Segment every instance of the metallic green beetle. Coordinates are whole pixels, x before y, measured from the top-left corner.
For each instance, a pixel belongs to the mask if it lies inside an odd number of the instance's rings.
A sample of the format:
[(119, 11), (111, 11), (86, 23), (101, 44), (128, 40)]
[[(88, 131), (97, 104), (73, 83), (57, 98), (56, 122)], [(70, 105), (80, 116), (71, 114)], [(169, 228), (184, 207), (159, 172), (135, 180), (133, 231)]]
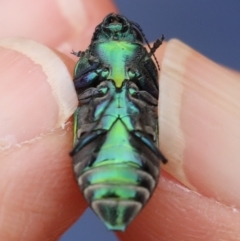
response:
[[(157, 114), (158, 92), (158, 74), (156, 66), (151, 58), (156, 50), (161, 44), (164, 37), (156, 41), (151, 49), (139, 25), (118, 14), (111, 13), (105, 17), (102, 23), (97, 26), (88, 49), (84, 52), (72, 52), (80, 58), (75, 68), (74, 81), (80, 104), (74, 116), (74, 148), (71, 153), (73, 157), (73, 167), (78, 184), (90, 206), (100, 219), (104, 222), (108, 229), (118, 231), (124, 231), (128, 225), (146, 204), (154, 190), (158, 181), (160, 161), (166, 163), (167, 161), (157, 147), (158, 143), (158, 118)], [(144, 46), (144, 41), (148, 44), (150, 51), (149, 53)]]

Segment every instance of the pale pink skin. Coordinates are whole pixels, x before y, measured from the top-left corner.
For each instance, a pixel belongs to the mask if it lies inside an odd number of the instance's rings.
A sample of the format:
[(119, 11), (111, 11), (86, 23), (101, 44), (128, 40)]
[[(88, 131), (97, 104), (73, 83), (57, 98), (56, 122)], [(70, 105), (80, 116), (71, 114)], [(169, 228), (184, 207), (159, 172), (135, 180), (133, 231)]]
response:
[[(66, 1), (67, 5), (63, 7), (64, 1), (5, 1), (0, 8), (0, 18), (4, 25), (0, 33), (0, 37), (15, 36), (28, 37), (53, 49), (55, 53), (38, 43), (18, 38), (0, 39), (0, 195), (0, 239), (5, 241), (20, 240), (28, 241), (57, 240), (79, 217), (86, 210), (87, 205), (74, 179), (71, 164), (71, 160), (68, 154), (72, 147), (72, 122), (70, 118), (77, 105), (77, 100), (72, 83), (72, 74), (74, 65), (77, 59), (69, 54), (72, 48), (77, 51), (86, 49), (88, 45), (95, 26), (100, 23), (106, 14), (117, 11), (111, 1), (79, 0)], [(172, 40), (157, 51), (157, 57), (161, 65), (160, 130), (161, 134), (160, 147), (170, 161), (164, 168), (157, 190), (147, 206), (131, 224), (125, 233), (118, 234), (121, 240), (166, 241), (196, 241), (240, 240), (240, 189), (239, 185), (240, 167), (240, 75), (214, 63), (178, 41)]]

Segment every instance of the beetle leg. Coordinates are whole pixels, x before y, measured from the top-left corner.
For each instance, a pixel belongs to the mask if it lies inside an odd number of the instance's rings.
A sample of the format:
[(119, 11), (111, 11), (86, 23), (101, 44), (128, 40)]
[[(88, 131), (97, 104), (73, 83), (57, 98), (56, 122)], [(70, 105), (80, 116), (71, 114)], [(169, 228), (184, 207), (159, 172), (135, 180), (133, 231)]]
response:
[(87, 132), (87, 135), (86, 135), (79, 139), (79, 140), (76, 145), (70, 153), (71, 156), (73, 156), (77, 153), (84, 147), (88, 144), (95, 140), (97, 138), (101, 136), (104, 136), (107, 132), (107, 130), (99, 129), (101, 130), (96, 130), (92, 132), (91, 133)]
[(151, 150), (164, 164), (167, 163), (167, 159), (165, 157), (158, 148), (154, 145), (152, 141), (148, 135), (142, 132), (133, 130), (134, 131), (130, 131), (130, 132), (134, 138), (136, 138), (148, 147), (150, 151)]
[(98, 75), (95, 71), (98, 67), (101, 64), (99, 63), (95, 63), (93, 64), (79, 74), (80, 75), (75, 76), (74, 80), (74, 84), (76, 89), (79, 89), (90, 86), (94, 81), (95, 80), (97, 79)]

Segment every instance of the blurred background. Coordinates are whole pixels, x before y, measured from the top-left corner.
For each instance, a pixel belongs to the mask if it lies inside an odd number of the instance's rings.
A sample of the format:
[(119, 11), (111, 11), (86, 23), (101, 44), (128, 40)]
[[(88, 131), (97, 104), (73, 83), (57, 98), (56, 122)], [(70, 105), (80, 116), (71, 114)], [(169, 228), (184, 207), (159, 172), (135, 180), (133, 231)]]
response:
[[(118, 6), (119, 12), (131, 20), (139, 24), (142, 28), (150, 43), (160, 37), (164, 34), (167, 41), (172, 38), (179, 39), (209, 58), (218, 63), (233, 69), (240, 71), (240, 0), (203, 0), (199, 1), (183, 0), (173, 0), (169, 1), (165, 0), (155, 0), (150, 1), (142, 0), (115, 0), (114, 3)], [(85, 213), (62, 237), (59, 241), (74, 241), (78, 240), (85, 241), (100, 241), (98, 240), (114, 241), (118, 240), (114, 233), (108, 231), (98, 218), (88, 209)]]

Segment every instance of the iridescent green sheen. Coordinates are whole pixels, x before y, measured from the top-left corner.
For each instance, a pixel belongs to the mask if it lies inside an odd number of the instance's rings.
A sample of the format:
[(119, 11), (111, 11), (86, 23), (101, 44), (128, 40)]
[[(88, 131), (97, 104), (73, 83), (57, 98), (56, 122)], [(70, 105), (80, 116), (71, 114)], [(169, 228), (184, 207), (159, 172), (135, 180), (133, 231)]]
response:
[(74, 172), (78, 183), (86, 199), (93, 210), (110, 230), (124, 231), (126, 227), (134, 218), (148, 201), (155, 188), (159, 178), (159, 169), (160, 161), (167, 162), (157, 147), (158, 141), (156, 132), (158, 128), (157, 104), (158, 92), (158, 76), (156, 67), (151, 57), (161, 43), (159, 39), (149, 53), (143, 45), (145, 38), (139, 26), (120, 15), (110, 13), (96, 29), (93, 35), (91, 44), (85, 52), (73, 53), (80, 57), (74, 72), (75, 76), (74, 81), (80, 104), (74, 116), (74, 148), (72, 152)]
[(124, 80), (129, 79), (129, 76), (127, 71), (126, 70), (126, 65), (125, 61), (121, 61), (124, 59), (124, 60), (128, 59), (128, 61), (133, 61), (136, 52), (139, 47), (138, 45), (130, 43), (123, 41), (106, 41), (108, 42), (100, 43), (96, 46), (96, 50), (99, 54), (99, 55), (106, 65), (111, 65), (111, 70), (112, 70), (108, 76), (108, 79), (110, 79), (114, 80), (114, 82), (117, 88), (121, 87)]

